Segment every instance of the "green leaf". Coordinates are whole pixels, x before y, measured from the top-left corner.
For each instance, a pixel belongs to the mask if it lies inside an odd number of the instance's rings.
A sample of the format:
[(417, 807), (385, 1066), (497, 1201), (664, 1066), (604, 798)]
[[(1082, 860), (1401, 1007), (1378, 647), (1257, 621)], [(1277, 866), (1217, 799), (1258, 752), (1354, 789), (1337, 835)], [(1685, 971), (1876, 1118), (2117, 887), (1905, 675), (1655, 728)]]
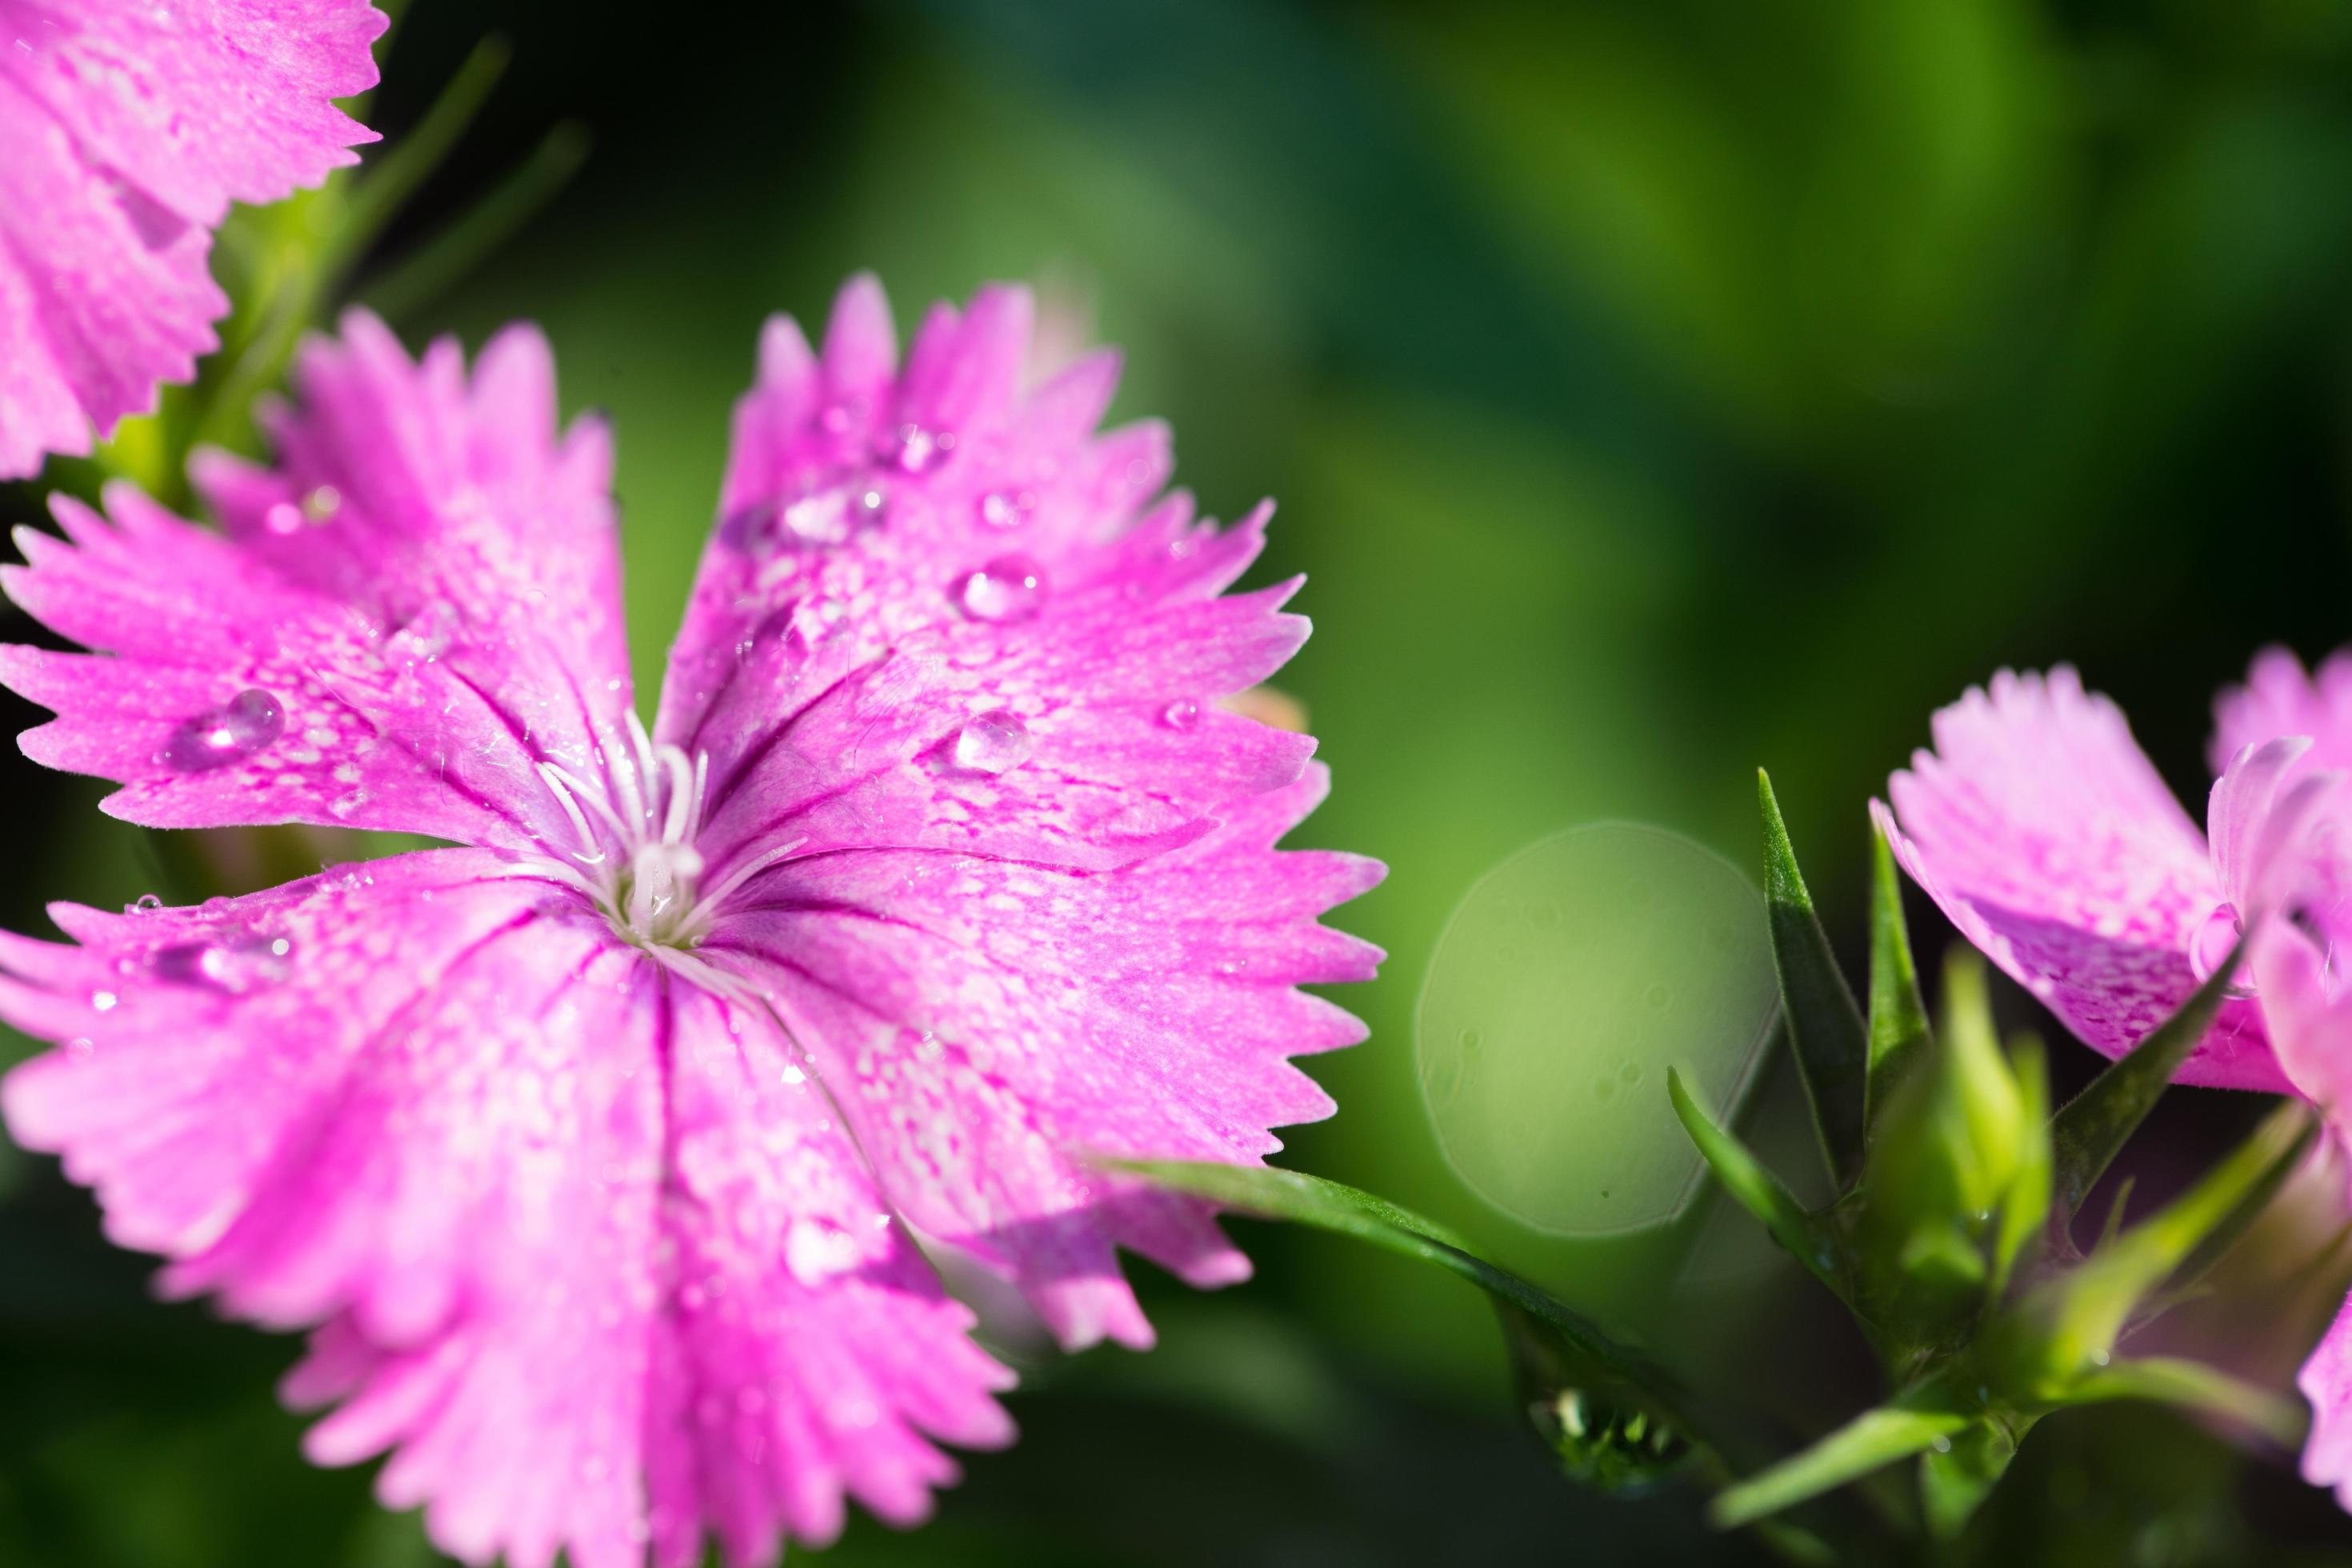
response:
[(1691, 1096), (1676, 1069), (1668, 1069), (1668, 1092), (1675, 1110), (1711, 1170), (1730, 1194), (1765, 1225), (1776, 1241), (1843, 1297), (1847, 1291), (1831, 1235), (1804, 1208), (1793, 1194), (1738, 1139), (1716, 1125)]
[(2026, 1249), (2046, 1228), (2051, 1202), (2053, 1179), (2047, 1066), (2042, 1045), (2037, 1037), (2023, 1034), (2014, 1040), (2011, 1053), (2011, 1073), (2019, 1091), (2020, 1139), (2014, 1172), (2001, 1205), (1994, 1242), (1990, 1297), (1996, 1301), (2002, 1296)]
[(1968, 1428), (1977, 1418), (1957, 1409), (1940, 1385), (1929, 1385), (1914, 1391), (1888, 1405), (1866, 1412), (1788, 1459), (1717, 1494), (1708, 1509), (1711, 1521), (1722, 1529), (1748, 1524), (1929, 1448)]
[(1861, 1170), (1870, 1045), (1863, 1016), (1842, 973), (1801, 877), (1767, 773), (1759, 770), (1759, 797), (1765, 838), (1766, 893), (1773, 947), (1787, 1022), (1828, 1168), (1838, 1191), (1849, 1190)]
[(2163, 1403), (2249, 1428), (2287, 1449), (2300, 1446), (2307, 1425), (2305, 1409), (2299, 1402), (2196, 1362), (2167, 1357), (2151, 1357), (2119, 1361), (2079, 1378), (2066, 1402), (2072, 1404), (2119, 1399), (2139, 1399)]
[(1921, 1500), (1929, 1532), (1941, 1541), (1957, 1538), (1994, 1485), (2001, 1479), (2016, 1452), (2020, 1436), (1991, 1419), (1981, 1419), (1952, 1437), (1947, 1449), (1930, 1448), (1923, 1454), (1919, 1472)]
[(2147, 1115), (2181, 1064), (2205, 1034), (2224, 998), (2243, 946), (2244, 939), (2173, 1016), (2158, 1026), (2126, 1055), (2109, 1066), (2059, 1112), (2053, 1128), (2054, 1213), (2061, 1224), (2070, 1224), (2115, 1155)]
[(1705, 1419), (1696, 1414), (1688, 1393), (1648, 1358), (1613, 1340), (1596, 1324), (1528, 1282), (1475, 1256), (1464, 1239), (1433, 1222), (1368, 1193), (1303, 1173), (1265, 1166), (1240, 1166), (1211, 1162), (1103, 1160), (1099, 1163), (1254, 1216), (1300, 1224), (1349, 1237), (1454, 1273), (1529, 1316), (1557, 1337), (1559, 1352), (1574, 1359), (1573, 1375), (1584, 1378), (1586, 1386), (1603, 1385), (1625, 1403), (1636, 1405), (1694, 1440), (1705, 1441)]
[(2302, 1163), (2317, 1129), (2313, 1127), (2303, 1136), (2283, 1144), (2272, 1164), (2242, 1192), (2232, 1207), (2208, 1231), (2175, 1270), (2167, 1286), (2170, 1292), (2189, 1292), (2241, 1240)]
[(1929, 1025), (1902, 908), (1899, 873), (1884, 830), (1873, 826), (1872, 937), (1869, 1003), (1866, 1121), (1872, 1130), (1900, 1080), (1916, 1064), (1928, 1038)]
[(592, 138), (581, 122), (567, 120), (551, 128), (526, 159), (457, 217), (406, 251), (365, 283), (362, 299), (380, 315), (398, 326), (425, 305), (437, 300), (535, 217), (560, 193), (586, 160)]
[[(261, 392), (282, 380), (298, 341), (316, 321), (348, 274), (432, 173), (448, 157), (486, 103), (512, 58), (510, 46), (496, 35), (480, 40), (418, 121), (383, 156), (370, 159), (364, 174), (310, 194), (311, 200), (327, 204), (323, 236), (299, 269), (251, 300), (251, 314), (241, 306), (224, 333), (224, 352), (220, 357), (216, 387), (206, 391), (206, 408), (195, 438), (234, 448), (249, 420), (251, 405)], [(321, 215), (306, 213), (309, 222), (322, 222)], [(275, 210), (293, 215), (294, 203)]]
[(2279, 1165), (2299, 1160), (2317, 1133), (2317, 1123), (2301, 1102), (2289, 1102), (2266, 1118), (2255, 1132), (2165, 1209), (2102, 1247), (2079, 1266), (2049, 1280), (2017, 1304), (1989, 1333), (1991, 1363), (2006, 1391), (2023, 1401), (2065, 1402), (2070, 1388), (2104, 1361), (2144, 1300), (2234, 1217), (2251, 1195), (2273, 1185)]
[(1937, 1103), (1946, 1112), (1943, 1140), (1950, 1162), (1956, 1196), (1969, 1214), (1989, 1210), (2010, 1190), (2027, 1136), (2024, 1130), (2022, 1093), (1998, 1043), (1983, 963), (1969, 948), (1955, 945), (1946, 963), (1944, 990), (1945, 1016), (1938, 1039)]

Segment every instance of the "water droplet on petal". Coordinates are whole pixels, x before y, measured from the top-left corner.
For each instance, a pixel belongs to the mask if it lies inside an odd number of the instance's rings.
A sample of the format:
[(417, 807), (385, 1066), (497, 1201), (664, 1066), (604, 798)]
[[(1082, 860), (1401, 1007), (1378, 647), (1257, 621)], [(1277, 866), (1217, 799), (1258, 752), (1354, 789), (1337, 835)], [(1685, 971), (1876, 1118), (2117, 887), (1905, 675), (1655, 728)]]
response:
[(962, 768), (991, 774), (1001, 774), (1025, 763), (1034, 749), (1034, 741), (1024, 721), (1011, 710), (1000, 709), (982, 713), (965, 721), (954, 742), (954, 759)]
[(202, 986), (237, 996), (282, 979), (292, 943), (288, 939), (248, 934), (177, 944), (156, 951), (148, 961), (157, 977), (172, 984)]
[(277, 700), (266, 691), (248, 689), (221, 707), (185, 721), (173, 732), (159, 760), (176, 770), (190, 773), (208, 771), (235, 763), (255, 755), (278, 739), (284, 730), (284, 713)]
[(1030, 491), (992, 491), (982, 496), (978, 502), (978, 511), (981, 521), (989, 528), (1003, 531), (1016, 530), (1027, 522), (1035, 507), (1035, 496)]
[(909, 474), (920, 474), (954, 448), (956, 438), (952, 432), (932, 432), (912, 423), (901, 425), (885, 444), (884, 456), (898, 468)]
[(131, 907), (134, 911), (145, 912), (160, 910), (163, 906), (163, 900), (159, 895), (150, 892), (139, 896)]
[(783, 505), (779, 515), (782, 527), (792, 540), (803, 544), (830, 545), (845, 542), (851, 531), (850, 497), (845, 489), (831, 489), (804, 496)]
[(959, 584), (956, 596), (968, 616), (991, 623), (1006, 623), (1024, 619), (1038, 612), (1046, 592), (1041, 565), (1025, 554), (1012, 554), (992, 559), (982, 567), (965, 575)]
[(446, 601), (432, 601), (396, 631), (395, 637), (406, 664), (436, 662), (449, 648), (457, 632), (457, 613)]
[(119, 1004), (119, 997), (114, 992), (101, 990), (93, 993), (89, 1000), (93, 1009), (102, 1013), (111, 1011)]
[(1198, 702), (1189, 700), (1180, 700), (1170, 703), (1161, 710), (1160, 721), (1169, 727), (1180, 731), (1189, 731), (1196, 727), (1200, 715), (1200, 708)]

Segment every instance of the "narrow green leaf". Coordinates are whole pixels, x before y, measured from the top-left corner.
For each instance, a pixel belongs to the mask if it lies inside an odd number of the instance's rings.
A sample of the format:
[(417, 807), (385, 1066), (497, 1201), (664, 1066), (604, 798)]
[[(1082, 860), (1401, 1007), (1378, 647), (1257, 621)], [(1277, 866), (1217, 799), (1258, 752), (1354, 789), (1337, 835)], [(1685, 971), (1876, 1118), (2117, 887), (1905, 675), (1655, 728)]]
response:
[(1696, 1413), (1688, 1394), (1671, 1376), (1639, 1352), (1617, 1342), (1590, 1320), (1528, 1282), (1476, 1257), (1463, 1238), (1432, 1221), (1370, 1194), (1310, 1174), (1275, 1167), (1231, 1165), (1213, 1162), (1175, 1162), (1105, 1159), (1097, 1163), (1254, 1216), (1300, 1224), (1349, 1237), (1454, 1273), (1528, 1315), (1559, 1337), (1559, 1348), (1580, 1361), (1585, 1376), (1612, 1385), (1628, 1403), (1637, 1403), (1694, 1440), (1706, 1441), (1706, 1420)]
[(2000, 1046), (1990, 1005), (1985, 967), (1972, 949), (1955, 944), (1945, 963), (1943, 1023), (1937, 1038), (1938, 1058), (1935, 1086), (1948, 1118), (1944, 1137), (1951, 1159), (1956, 1194), (1969, 1214), (1990, 1210), (2010, 1190), (2022, 1147), (2030, 1141), (2024, 1125), (2022, 1092)]
[(1919, 1473), (1921, 1500), (1929, 1532), (1938, 1540), (1949, 1541), (1958, 1537), (1995, 1484), (2000, 1479), (2017, 1451), (2018, 1436), (1991, 1420), (1980, 1420), (1952, 1437), (1948, 1447), (1940, 1450), (1931, 1447), (1922, 1457)]
[(1767, 773), (1759, 770), (1759, 797), (1765, 838), (1765, 880), (1771, 935), (1788, 1026), (1829, 1172), (1838, 1191), (1848, 1190), (1861, 1173), (1869, 1054), (1868, 1035), (1862, 1014), (1841, 972), (1801, 874)]
[(1896, 1262), (1904, 1273), (1921, 1284), (1948, 1291), (1970, 1290), (1987, 1284), (1987, 1262), (1968, 1236), (1953, 1224), (1928, 1222), (1913, 1231), (1901, 1247)]
[(2244, 944), (2241, 943), (2171, 1017), (2159, 1025), (2126, 1054), (2109, 1066), (2059, 1112), (2053, 1125), (2053, 1194), (2056, 1216), (2062, 1224), (2070, 1224), (2115, 1155), (2147, 1115), (2182, 1062), (2202, 1038), (2223, 1001)]
[(2316, 1133), (2316, 1125), (2306, 1128), (2305, 1134), (2283, 1145), (2270, 1166), (2241, 1194), (2234, 1205), (2210, 1228), (2176, 1269), (2168, 1287), (2175, 1291), (2189, 1291), (2241, 1240), (2302, 1163)]
[(2103, 1248), (2112, 1244), (2123, 1232), (2130, 1198), (2136, 1188), (2137, 1177), (2127, 1175), (2119, 1181), (2109, 1205), (2108, 1213), (2094, 1250)]
[(2304, 1105), (2292, 1101), (2268, 1116), (2255, 1132), (2166, 1208), (2104, 1246), (2079, 1266), (2045, 1282), (1996, 1325), (1989, 1336), (2004, 1385), (2021, 1399), (2064, 1399), (2076, 1379), (2105, 1359), (2143, 1301), (2241, 1210), (2247, 1198), (2272, 1182), (2280, 1163), (2299, 1160), (2317, 1132), (2317, 1124)]
[(446, 160), (485, 104), (511, 58), (511, 47), (493, 35), (480, 40), (420, 119), (383, 156), (369, 160), (365, 172), (354, 180), (334, 182), (312, 198), (329, 204), (332, 223), (299, 272), (254, 301), (252, 317), (241, 309), (226, 334), (218, 389), (207, 394), (207, 412), (196, 435), (201, 441), (233, 447), (257, 394), (281, 380), (298, 341), (316, 321), (348, 274), (428, 176)]
[(577, 121), (566, 121), (553, 126), (530, 155), (462, 214), (367, 280), (361, 297), (379, 315), (398, 325), (423, 306), (436, 300), (516, 234), (559, 194), (585, 161), (592, 141), (587, 130)]
[(2305, 1409), (2299, 1402), (2199, 1363), (2168, 1356), (2119, 1361), (2079, 1378), (2066, 1401), (2070, 1404), (2120, 1399), (2140, 1399), (2167, 1404), (2249, 1428), (2287, 1449), (2300, 1446), (2307, 1425)]
[(1900, 877), (1885, 831), (1873, 826), (1872, 925), (1866, 1121), (1872, 1130), (1903, 1077), (1915, 1065), (1928, 1037), (1929, 1025), (1902, 907)]
[(1692, 1097), (1676, 1069), (1668, 1069), (1668, 1092), (1675, 1110), (1711, 1170), (1729, 1193), (1764, 1224), (1776, 1241), (1843, 1297), (1846, 1289), (1829, 1237), (1795, 1196), (1738, 1139), (1717, 1126)]
[(1866, 1412), (1796, 1455), (1717, 1494), (1709, 1506), (1709, 1519), (1721, 1529), (1748, 1524), (1931, 1447), (1969, 1427), (1976, 1418), (1955, 1409), (1943, 1390), (1932, 1387), (1915, 1391), (1891, 1404)]
[(1989, 1296), (1999, 1301), (2026, 1249), (2045, 1231), (2052, 1197), (2052, 1148), (2048, 1115), (2049, 1092), (2046, 1060), (2041, 1039), (2028, 1033), (2014, 1039), (2010, 1057), (2011, 1074), (2020, 1096), (2019, 1117), (2021, 1134), (2014, 1173), (2001, 1205), (1994, 1243)]

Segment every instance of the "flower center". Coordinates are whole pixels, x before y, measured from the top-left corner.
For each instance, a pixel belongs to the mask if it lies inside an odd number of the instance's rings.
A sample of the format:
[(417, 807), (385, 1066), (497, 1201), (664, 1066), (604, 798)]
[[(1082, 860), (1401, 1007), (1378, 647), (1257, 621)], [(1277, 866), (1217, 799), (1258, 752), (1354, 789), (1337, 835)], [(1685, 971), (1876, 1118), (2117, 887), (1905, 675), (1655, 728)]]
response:
[(656, 953), (692, 951), (707, 937), (727, 896), (797, 848), (799, 840), (754, 853), (711, 886), (704, 887), (705, 858), (695, 844), (706, 810), (708, 753), (692, 756), (673, 743), (655, 744), (634, 711), (627, 715), (628, 752), (605, 759), (611, 787), (604, 790), (554, 763), (540, 763), (539, 771), (571, 825), (576, 847), (563, 853), (531, 857), (522, 868), (526, 874), (546, 876), (575, 889), (593, 902), (622, 939)]

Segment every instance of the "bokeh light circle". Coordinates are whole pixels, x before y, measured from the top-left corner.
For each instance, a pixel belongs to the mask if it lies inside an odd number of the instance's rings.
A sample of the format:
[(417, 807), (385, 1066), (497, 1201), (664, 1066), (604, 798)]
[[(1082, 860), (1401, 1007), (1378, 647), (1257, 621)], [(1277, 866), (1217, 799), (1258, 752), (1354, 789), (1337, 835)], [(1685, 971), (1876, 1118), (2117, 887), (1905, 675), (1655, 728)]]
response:
[(1512, 855), (1475, 883), (1440, 935), (1417, 1010), (1417, 1060), (1423, 1098), (1448, 1163), (1480, 1196), (1523, 1224), (1555, 1236), (1602, 1236), (1664, 1224), (1682, 1213), (1699, 1186), (1700, 1159), (1670, 1107), (1666, 1069), (1678, 1067), (1701, 1104), (1727, 1118), (1745, 1093), (1778, 1016), (1778, 992), (1762, 898), (1751, 881), (1725, 858), (1676, 833), (1646, 825), (1607, 821), (1556, 833)]

